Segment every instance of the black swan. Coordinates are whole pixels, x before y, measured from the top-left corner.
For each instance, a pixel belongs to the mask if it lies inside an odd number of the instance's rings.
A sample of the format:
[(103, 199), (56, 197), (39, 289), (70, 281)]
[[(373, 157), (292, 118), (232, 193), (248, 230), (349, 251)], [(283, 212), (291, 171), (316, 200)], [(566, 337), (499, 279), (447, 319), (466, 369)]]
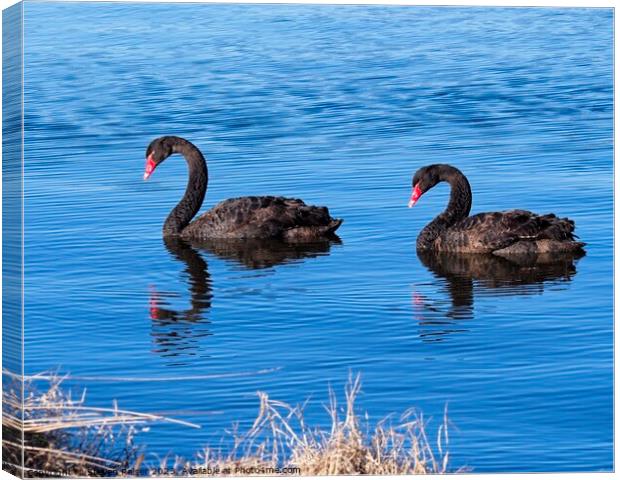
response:
[(185, 194), (181, 200), (169, 214), (163, 226), (163, 237), (178, 236), (187, 240), (198, 240), (212, 238), (275, 238), (287, 241), (306, 241), (329, 236), (341, 225), (342, 220), (331, 217), (327, 208), (306, 205), (302, 200), (271, 196), (253, 196), (230, 199), (223, 201), (193, 221), (191, 221), (200, 209), (206, 193), (208, 178), (206, 161), (199, 149), (187, 140), (174, 136), (163, 136), (152, 141), (146, 151), (146, 165), (144, 175), (145, 180), (151, 175), (156, 167), (172, 154), (178, 153), (184, 156), (189, 168), (189, 178)]
[(460, 253), (491, 253), (499, 256), (564, 252), (582, 253), (585, 243), (575, 241), (574, 222), (567, 218), (559, 218), (553, 214), (540, 215), (524, 210), (514, 210), (502, 212), (489, 212), (468, 216), (471, 208), (472, 195), (470, 185), (463, 173), (456, 168), (446, 164), (436, 164), (420, 168), (415, 174), (412, 182), (413, 190), (409, 204), (409, 208), (413, 206), (423, 194), (442, 181), (448, 182), (451, 187), (450, 199), (446, 210), (439, 215), (423, 228), (417, 238), (416, 246), (418, 250), (429, 250)]

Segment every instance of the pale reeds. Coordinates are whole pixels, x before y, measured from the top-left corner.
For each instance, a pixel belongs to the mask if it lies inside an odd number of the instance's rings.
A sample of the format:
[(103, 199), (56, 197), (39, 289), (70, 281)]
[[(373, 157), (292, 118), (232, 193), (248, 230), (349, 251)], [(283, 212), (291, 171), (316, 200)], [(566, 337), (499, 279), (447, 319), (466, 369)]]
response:
[(334, 392), (330, 390), (325, 428), (308, 426), (304, 416), (305, 405), (292, 406), (272, 399), (265, 393), (259, 391), (259, 411), (253, 424), (244, 434), (234, 427), (224, 449), (205, 448), (191, 461), (175, 456), (167, 457), (153, 465), (148, 463), (154, 456), (140, 451), (133, 441), (136, 429), (148, 422), (176, 422), (193, 428), (197, 425), (160, 416), (121, 410), (115, 405), (111, 408), (86, 407), (84, 394), (73, 400), (70, 392), (62, 387), (62, 378), (53, 375), (45, 377), (48, 382), (46, 389), (37, 388), (33, 379), (27, 379), (23, 387), (24, 401), (20, 382), (5, 383), (3, 391), (3, 468), (20, 477), (44, 477), (56, 475), (85, 476), (183, 475), (240, 476), (273, 474), (302, 475), (374, 474), (380, 475), (448, 473), (448, 421), (445, 413), (432, 439), (427, 434), (428, 424), (421, 414), (412, 409), (399, 416), (391, 416), (371, 426), (368, 415), (360, 414), (355, 403), (361, 389), (360, 376), (350, 378), (345, 388), (345, 403), (340, 405)]
[(133, 442), (135, 428), (151, 422), (169, 421), (196, 427), (198, 426), (156, 415), (145, 414), (119, 409), (115, 403), (112, 408), (92, 407), (85, 405), (85, 391), (76, 399), (72, 398), (71, 392), (62, 385), (63, 377), (52, 375), (46, 376), (45, 388), (37, 388), (37, 376), (22, 378), (4, 371), (2, 428), (3, 468), (19, 477), (46, 477), (56, 475), (85, 476), (101, 476), (113, 474), (123, 469), (134, 467), (139, 458), (138, 449)]
[(338, 403), (334, 392), (330, 390), (330, 401), (326, 408), (329, 418), (329, 428), (313, 428), (306, 424), (304, 417), (304, 405), (293, 406), (272, 399), (265, 393), (259, 392), (260, 408), (254, 424), (246, 433), (232, 432), (233, 446), (226, 454), (209, 448), (200, 453), (197, 461), (186, 461), (176, 458), (170, 465), (164, 460), (158, 469), (151, 470), (153, 474), (196, 475), (254, 475), (277, 474), (300, 475), (337, 475), (358, 474), (383, 475), (444, 473), (448, 471), (448, 422), (446, 411), (432, 441), (427, 435), (427, 425), (421, 414), (412, 409), (397, 417), (389, 417), (371, 427), (368, 416), (359, 414), (355, 402), (361, 388), (360, 377), (350, 378), (345, 388), (345, 404), (341, 407)]

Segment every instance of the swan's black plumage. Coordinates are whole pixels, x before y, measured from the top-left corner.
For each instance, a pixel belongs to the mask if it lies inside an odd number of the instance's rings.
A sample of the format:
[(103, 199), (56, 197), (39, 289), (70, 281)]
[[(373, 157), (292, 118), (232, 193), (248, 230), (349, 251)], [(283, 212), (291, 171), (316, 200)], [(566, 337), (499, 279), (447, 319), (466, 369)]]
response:
[(229, 238), (233, 239), (256, 238), (275, 238), (287, 241), (307, 241), (331, 236), (343, 221), (331, 217), (327, 208), (308, 205), (301, 200), (274, 196), (253, 196), (236, 198), (223, 201), (196, 219), (191, 221), (198, 212), (205, 197), (208, 180), (208, 172), (205, 159), (199, 149), (190, 142), (182, 138), (173, 136), (166, 136), (155, 139), (148, 147), (146, 152), (147, 160), (146, 179), (150, 175), (154, 168), (175, 152), (182, 154), (188, 163), (189, 173), (188, 184), (183, 198), (171, 212), (164, 223), (163, 236), (178, 236), (187, 240), (202, 240), (210, 238)]
[(198, 239), (213, 238), (281, 238), (285, 240), (299, 240), (310, 239), (327, 235), (332, 232), (339, 226), (341, 221), (332, 218), (327, 208), (306, 205), (303, 200), (272, 196), (252, 196), (224, 200), (183, 229), (182, 236)]
[(420, 168), (414, 176), (412, 184), (417, 194), (413, 195), (411, 204), (415, 203), (418, 197), (435, 186), (438, 182), (447, 181), (451, 186), (450, 200), (446, 209), (425, 227), (420, 233), (417, 239), (417, 249), (466, 253), (492, 253), (499, 256), (555, 252), (582, 252), (584, 243), (575, 240), (573, 221), (567, 218), (560, 218), (553, 214), (540, 215), (524, 210), (516, 210), (484, 213), (468, 216), (471, 206), (472, 195), (469, 183), (460, 170), (446, 164), (437, 164)]

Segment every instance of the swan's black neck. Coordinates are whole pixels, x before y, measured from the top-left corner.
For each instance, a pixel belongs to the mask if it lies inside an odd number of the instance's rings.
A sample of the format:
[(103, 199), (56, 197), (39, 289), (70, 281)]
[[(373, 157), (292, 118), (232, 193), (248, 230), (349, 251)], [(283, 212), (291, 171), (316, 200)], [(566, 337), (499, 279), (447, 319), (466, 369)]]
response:
[(206, 162), (201, 152), (191, 143), (177, 136), (172, 146), (172, 153), (179, 153), (183, 155), (188, 165), (189, 173), (189, 177), (188, 182), (184, 196), (168, 216), (163, 226), (163, 236), (175, 236), (180, 235), (183, 229), (189, 224), (192, 219), (198, 212), (203, 202), (206, 193), (208, 180), (208, 175)]
[(449, 183), (451, 187), (450, 199), (446, 209), (428, 224), (420, 233), (417, 239), (417, 249), (431, 249), (436, 238), (456, 223), (468, 216), (471, 208), (472, 198), (472, 194), (470, 185), (466, 177), (457, 169), (448, 165), (436, 165), (434, 174), (437, 180), (433, 186), (440, 182), (445, 181)]

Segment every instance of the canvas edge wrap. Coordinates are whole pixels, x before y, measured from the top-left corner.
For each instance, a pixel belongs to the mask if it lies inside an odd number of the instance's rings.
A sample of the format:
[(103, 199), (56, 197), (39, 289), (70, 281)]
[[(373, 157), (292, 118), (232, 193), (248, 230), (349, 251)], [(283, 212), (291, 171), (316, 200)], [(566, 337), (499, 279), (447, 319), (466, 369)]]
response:
[[(23, 1), (2, 11), (3, 32), (2, 39), (3, 44), (2, 135), (2, 236), (2, 304), (3, 388), (14, 390), (23, 403), (23, 380), (24, 368), (23, 333), (24, 329), (23, 318), (24, 307), (23, 296), (24, 263), (23, 248), (23, 170), (23, 145), (24, 125), (23, 102)], [(21, 459), (6, 458), (3, 450), (3, 469), (20, 477), (26, 477), (24, 467), (24, 441), (22, 429), (20, 437), (13, 440), (21, 446)], [(3, 404), (3, 415), (9, 413), (18, 418), (23, 424), (23, 407), (18, 410)]]

